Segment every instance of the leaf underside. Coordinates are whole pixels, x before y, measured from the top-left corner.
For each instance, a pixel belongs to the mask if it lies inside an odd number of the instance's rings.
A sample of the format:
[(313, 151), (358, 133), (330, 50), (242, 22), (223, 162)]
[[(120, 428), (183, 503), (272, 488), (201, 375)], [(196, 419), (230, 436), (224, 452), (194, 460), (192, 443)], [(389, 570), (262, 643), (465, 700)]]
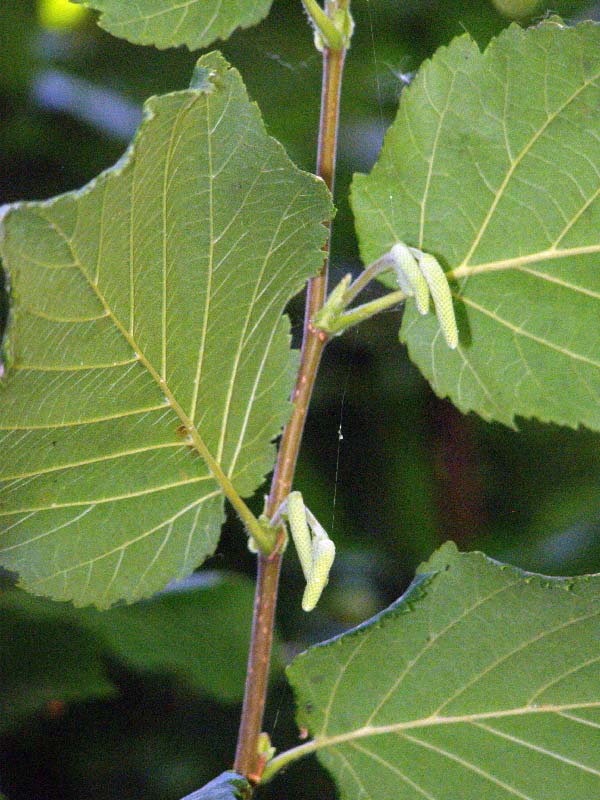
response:
[(407, 302), (401, 333), (411, 356), (439, 395), (448, 397), (461, 409), (514, 426), (516, 415), (600, 430), (600, 129), (600, 27), (590, 22), (569, 29), (554, 19), (527, 31), (513, 24), (481, 53), (469, 36), (459, 37), (425, 64), (409, 89), (404, 92), (397, 118), (387, 135), (380, 159), (369, 176), (355, 175), (352, 197), (363, 258), (368, 264), (400, 240), (438, 256), (452, 284), (460, 338), (456, 352), (447, 351), (435, 316), (420, 317), (412, 301)]
[(191, 572), (216, 547), (223, 518), (223, 494), (208, 465), (212, 459), (245, 497), (255, 491), (274, 462), (274, 440), (290, 412), (289, 398), (298, 357), (290, 348), (289, 321), (282, 313), (288, 301), (320, 267), (326, 232), (322, 222), (332, 217), (329, 195), (321, 181), (293, 167), (280, 144), (266, 135), (257, 107), (249, 102), (240, 77), (218, 53), (199, 60), (191, 89), (148, 100), (145, 118), (133, 144), (119, 163), (82, 189), (45, 202), (19, 204), (5, 208), (0, 231), (1, 255), (10, 276), (13, 300), (7, 350), (8, 375), (0, 390), (0, 440), (4, 458), (0, 467), (0, 557), (4, 566), (19, 573), (22, 586), (39, 594), (103, 606), (148, 595)]
[(422, 569), (423, 573), (399, 602), (361, 627), (299, 656), (287, 670), (298, 701), (298, 723), (314, 735), (319, 759), (334, 775), (343, 800), (392, 797), (396, 800), (589, 800), (600, 795), (600, 575), (565, 580), (534, 575), (492, 561), (480, 553), (460, 554), (448, 543)]
[(115, 36), (140, 44), (150, 44), (160, 48), (175, 47), (184, 45), (192, 50), (208, 46), (219, 39), (225, 40), (238, 28), (247, 28), (257, 24), (268, 15), (273, 0), (192, 0), (127, 0), (82, 0), (85, 6), (100, 11), (99, 25)]

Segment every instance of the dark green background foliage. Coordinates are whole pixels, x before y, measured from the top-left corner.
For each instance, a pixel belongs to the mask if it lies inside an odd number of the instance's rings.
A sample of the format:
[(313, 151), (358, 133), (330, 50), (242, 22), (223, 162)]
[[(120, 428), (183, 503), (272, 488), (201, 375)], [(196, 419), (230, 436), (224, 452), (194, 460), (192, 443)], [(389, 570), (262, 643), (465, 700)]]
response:
[[(294, 557), (286, 559), (278, 628), (291, 653), (365, 619), (401, 594), (418, 564), (441, 542), (452, 537), (462, 549), (482, 548), (490, 555), (548, 575), (600, 571), (599, 523), (600, 458), (597, 435), (523, 421), (519, 433), (462, 414), (436, 398), (408, 360), (396, 337), (401, 312), (388, 313), (333, 343), (325, 354), (296, 481), (311, 508), (336, 539), (339, 553), (330, 587), (317, 611), (309, 617), (300, 612), (302, 577)], [(30, 603), (18, 612), (3, 615), (0, 712), (8, 722), (0, 728), (0, 787), (10, 800), (115, 800), (175, 800), (231, 766), (239, 708), (229, 682), (219, 699), (211, 689), (163, 663), (126, 659), (123, 648), (98, 645), (98, 630), (60, 612), (44, 613)], [(32, 0), (0, 4), (0, 202), (45, 198), (80, 186), (119, 158), (138, 122), (142, 101), (152, 94), (186, 87), (198, 53), (137, 47), (108, 36), (92, 23), (64, 35), (39, 29)], [(357, 29), (348, 59), (342, 110), (336, 222), (333, 249), (334, 280), (358, 262), (346, 193), (352, 172), (370, 169), (397, 105), (404, 78), (439, 46), (466, 30), (483, 46), (508, 23), (489, 3), (452, 0), (353, 0)], [(300, 167), (313, 170), (320, 87), (320, 61), (298, 2), (282, 0), (262, 25), (236, 35), (220, 49), (241, 73), (269, 128)], [(265, 723), (280, 750), (296, 744), (291, 692), (275, 682)], [(253, 575), (253, 564), (238, 523), (232, 518), (210, 567)], [(316, 766), (308, 781), (305, 763), (285, 774), (285, 797), (334, 797), (333, 785)], [(251, 598), (244, 588), (231, 629), (218, 616), (219, 634), (225, 651), (240, 635), (239, 613), (250, 620)], [(591, 4), (571, 2), (551, 6), (572, 20), (594, 15)], [(295, 301), (291, 309), (294, 332), (300, 332), (301, 309)], [(279, 779), (259, 796), (276, 798), (283, 790)], [(259, 511), (263, 492), (258, 492), (253, 506)], [(132, 642), (140, 627), (131, 627)]]

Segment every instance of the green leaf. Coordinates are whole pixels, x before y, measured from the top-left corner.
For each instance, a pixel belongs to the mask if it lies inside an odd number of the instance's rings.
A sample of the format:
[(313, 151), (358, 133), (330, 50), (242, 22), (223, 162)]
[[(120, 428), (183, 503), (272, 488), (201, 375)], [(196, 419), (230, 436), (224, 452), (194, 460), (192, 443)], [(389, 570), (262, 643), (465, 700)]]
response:
[(287, 670), (298, 701), (298, 721), (315, 739), (298, 750), (314, 751), (336, 779), (342, 800), (372, 798), (447, 800), (589, 800), (600, 795), (600, 576), (565, 579), (534, 575), (490, 560), (480, 553), (459, 554), (453, 544), (444, 545), (435, 555), (403, 598), (371, 621), (342, 636), (300, 655)]
[[(73, 610), (74, 618), (82, 628), (95, 633), (99, 641), (121, 662), (138, 671), (167, 672), (177, 676), (192, 688), (229, 704), (242, 700), (250, 635), (249, 622), (254, 601), (254, 581), (241, 576), (210, 574), (190, 578), (190, 585), (164, 592), (148, 600), (129, 606), (120, 606), (101, 613), (91, 608)], [(276, 640), (274, 658), (275, 673), (283, 659)]]
[(0, 672), (2, 679), (0, 690), (0, 731), (4, 732), (19, 724), (29, 715), (52, 707), (52, 704), (67, 704), (90, 698), (107, 698), (115, 695), (118, 691), (107, 673), (103, 658), (108, 652), (100, 650), (97, 637), (75, 624), (71, 615), (72, 607), (63, 615), (61, 606), (56, 603), (50, 614), (44, 612), (50, 601), (44, 602), (19, 590), (3, 592), (0, 596), (0, 638), (4, 645), (0, 651)]
[(152, 44), (159, 48), (173, 47), (185, 45), (192, 50), (208, 46), (218, 39), (226, 39), (238, 28), (247, 28), (260, 22), (269, 12), (273, 0), (229, 0), (225, 3), (219, 0), (137, 0), (134, 4), (129, 0), (82, 0), (85, 6), (100, 11), (99, 25), (112, 34), (138, 44)]
[(201, 789), (187, 795), (181, 800), (244, 800), (251, 797), (252, 793), (252, 788), (246, 779), (236, 773), (230, 771), (223, 773)]
[(319, 268), (331, 205), (324, 183), (292, 166), (280, 144), (266, 135), (257, 107), (248, 101), (241, 79), (217, 53), (200, 59), (191, 89), (148, 100), (145, 119), (131, 149), (120, 162), (81, 190), (45, 202), (18, 204), (5, 209), (0, 239), (2, 257), (10, 275), (14, 305), (8, 343), (10, 372), (0, 393), (0, 439), (3, 452), (0, 555), (6, 568), (19, 572), (22, 586), (36, 593), (104, 607), (121, 598), (131, 601), (155, 592), (172, 579), (186, 576), (215, 549), (224, 514), (220, 481), (229, 480), (243, 497), (254, 492), (274, 463), (274, 440), (290, 412), (289, 397), (299, 358), (290, 348), (289, 321), (282, 313), (287, 302)]
[(403, 92), (398, 117), (386, 137), (381, 157), (369, 176), (355, 176), (352, 199), (365, 263), (385, 254), (397, 240), (437, 255), (452, 284), (460, 336), (459, 349), (448, 352), (433, 314), (422, 318), (408, 301), (401, 332), (410, 354), (440, 396), (448, 396), (464, 412), (475, 410), (483, 417), (513, 425), (516, 415), (600, 430), (600, 268), (600, 211), (598, 130), (600, 126), (600, 27), (590, 22), (569, 30), (554, 19), (526, 32), (514, 24), (482, 53), (468, 36), (459, 37), (424, 65), (410, 89)]
[[(131, 670), (168, 674), (176, 677), (192, 689), (227, 703), (239, 702), (242, 698), (250, 631), (248, 623), (253, 605), (254, 584), (249, 578), (203, 573), (190, 579), (183, 585), (131, 606), (119, 606), (103, 612), (91, 608), (75, 609), (70, 605), (39, 599), (19, 590), (6, 591), (0, 594), (0, 641), (12, 643), (0, 651), (0, 674), (4, 675), (0, 695), (0, 727), (9, 725), (53, 701), (69, 702), (115, 694), (106, 666), (109, 661), (117, 661)], [(274, 661), (276, 668), (282, 663), (277, 644)]]

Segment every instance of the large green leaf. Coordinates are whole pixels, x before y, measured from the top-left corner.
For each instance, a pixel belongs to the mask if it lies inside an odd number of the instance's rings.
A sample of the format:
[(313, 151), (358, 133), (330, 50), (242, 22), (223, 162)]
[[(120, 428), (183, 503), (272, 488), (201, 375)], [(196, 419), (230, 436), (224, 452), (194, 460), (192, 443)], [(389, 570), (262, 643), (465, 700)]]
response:
[(220, 468), (243, 496), (253, 493), (273, 465), (275, 437), (287, 417), (297, 354), (290, 350), (289, 320), (281, 314), (287, 302), (319, 268), (326, 231), (321, 223), (332, 215), (328, 192), (320, 181), (293, 166), (278, 143), (266, 135), (257, 107), (248, 101), (240, 76), (217, 53), (200, 59), (191, 89), (151, 99), (134, 145), (119, 163), (83, 189), (46, 202), (19, 204), (4, 210), (0, 250), (10, 276), (14, 301), (9, 339), (9, 375), (0, 393), (0, 438), (3, 452), (0, 551), (3, 565), (20, 573), (22, 585), (36, 593), (104, 606), (121, 598), (131, 601), (161, 589), (171, 578), (188, 575), (216, 546), (223, 517), (223, 495), (207, 464)]
[[(248, 622), (253, 603), (254, 585), (250, 579), (201, 572), (177, 588), (133, 605), (116, 607), (102, 612), (92, 608), (76, 609), (69, 603), (58, 603), (34, 597), (18, 589), (0, 593), (0, 640), (11, 645), (0, 650), (0, 673), (3, 677), (0, 693), (0, 730), (53, 701), (69, 702), (113, 694), (115, 690), (106, 663), (116, 661), (132, 670), (173, 675), (194, 690), (228, 703), (241, 701), (242, 697), (250, 632)], [(274, 662), (278, 667), (282, 660), (277, 656)]]
[(160, 48), (185, 45), (192, 49), (206, 47), (218, 39), (227, 39), (236, 28), (247, 28), (258, 23), (268, 14), (273, 0), (175, 0), (122, 0), (82, 0), (85, 6), (101, 11), (99, 24), (109, 32), (117, 36), (139, 44), (152, 44)]
[(459, 348), (449, 353), (434, 316), (420, 317), (411, 302), (407, 305), (401, 333), (412, 357), (440, 395), (449, 396), (458, 407), (513, 426), (516, 415), (600, 429), (600, 157), (597, 132), (600, 128), (600, 27), (590, 22), (571, 29), (553, 20), (525, 32), (514, 24), (482, 53), (468, 35), (458, 38), (427, 62), (408, 91), (403, 92), (398, 117), (389, 132), (379, 161), (369, 176), (355, 176), (352, 196), (363, 257), (367, 263), (384, 254), (395, 241), (403, 241), (437, 255), (452, 281), (460, 336)]
[(369, 623), (299, 656), (287, 670), (299, 703), (298, 722), (314, 736), (314, 742), (299, 749), (314, 750), (336, 778), (343, 800), (377, 798), (444, 800), (590, 800), (600, 795), (600, 575), (571, 579), (546, 578), (493, 562), (480, 553), (459, 554), (450, 543), (439, 550), (404, 597)]

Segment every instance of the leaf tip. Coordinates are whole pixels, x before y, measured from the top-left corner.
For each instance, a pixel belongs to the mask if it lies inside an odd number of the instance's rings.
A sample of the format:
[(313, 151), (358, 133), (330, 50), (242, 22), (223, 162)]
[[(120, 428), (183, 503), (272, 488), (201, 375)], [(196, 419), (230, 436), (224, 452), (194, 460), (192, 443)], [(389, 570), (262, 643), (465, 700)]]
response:
[(438, 548), (428, 560), (420, 564), (416, 571), (418, 575), (428, 574), (448, 570), (454, 561), (460, 556), (460, 552), (455, 542), (448, 540)]
[(208, 94), (212, 94), (218, 86), (220, 80), (231, 67), (227, 61), (219, 51), (212, 51), (197, 60), (190, 83), (190, 88)]

